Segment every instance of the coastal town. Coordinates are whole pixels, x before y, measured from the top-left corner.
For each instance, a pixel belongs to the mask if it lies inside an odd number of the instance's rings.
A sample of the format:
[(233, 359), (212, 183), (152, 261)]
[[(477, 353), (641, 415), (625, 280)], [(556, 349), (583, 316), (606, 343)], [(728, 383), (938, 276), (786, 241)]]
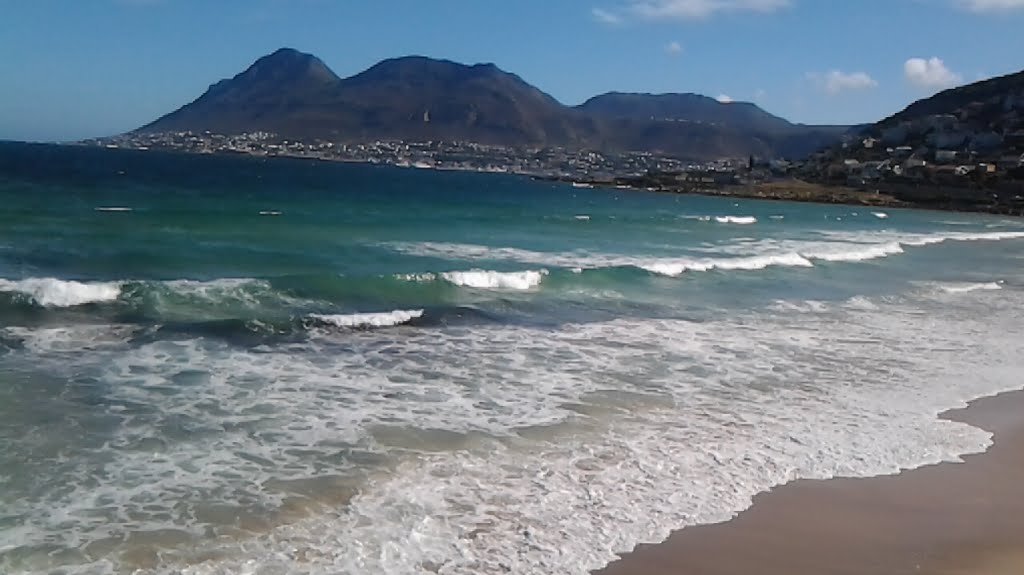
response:
[(204, 154), (241, 154), (265, 157), (290, 157), (331, 161), (381, 164), (413, 168), (509, 173), (592, 182), (610, 182), (620, 176), (639, 176), (651, 173), (679, 173), (687, 171), (717, 172), (733, 174), (736, 168), (747, 163), (748, 159), (730, 159), (704, 163), (696, 163), (646, 152), (608, 153), (595, 150), (571, 150), (557, 147), (543, 148), (522, 148), (488, 145), (469, 142), (425, 142), (379, 141), (364, 143), (329, 142), (318, 140), (307, 142), (283, 138), (273, 133), (261, 132), (226, 135), (207, 132), (197, 133), (186, 131), (167, 133), (130, 133), (118, 136), (84, 141), (83, 144), (135, 150), (165, 150)]
[(825, 150), (812, 157), (809, 163), (821, 167), (824, 181), (844, 183), (853, 186), (868, 186), (878, 182), (924, 182), (941, 185), (961, 185), (971, 182), (980, 184), (989, 178), (1019, 180), (1024, 179), (1024, 124), (1021, 115), (1024, 105), (1024, 98), (1008, 102), (1006, 116), (999, 121), (1001, 128), (979, 127), (966, 116), (949, 114), (934, 115), (896, 123), (888, 126), (869, 129), (860, 137), (844, 143), (841, 147)]
[(423, 142), (381, 141), (353, 143), (287, 139), (266, 131), (227, 135), (208, 132), (132, 133), (83, 141), (78, 144), (118, 149), (159, 150), (201, 154), (231, 154), (387, 165), (407, 168), (508, 173), (571, 182), (579, 186), (606, 185), (679, 193), (695, 193), (788, 200), (897, 206), (913, 205), (943, 209), (966, 209), (1011, 214), (1024, 213), (1024, 126), (1020, 121), (1020, 106), (1015, 99), (1000, 122), (1014, 128), (1002, 131), (973, 129), (976, 122), (948, 114), (928, 116), (883, 127), (872, 126), (859, 133), (850, 132), (841, 144), (818, 152), (805, 160), (748, 157), (693, 161), (647, 152), (612, 153), (595, 150), (574, 150), (558, 147), (536, 148), (495, 146), (469, 142)]

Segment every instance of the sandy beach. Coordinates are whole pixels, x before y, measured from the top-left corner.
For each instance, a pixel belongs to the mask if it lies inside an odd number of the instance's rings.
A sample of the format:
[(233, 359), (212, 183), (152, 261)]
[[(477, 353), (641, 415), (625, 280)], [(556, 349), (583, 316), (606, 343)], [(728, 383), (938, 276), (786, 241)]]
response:
[(887, 575), (908, 574), (961, 575), (1018, 575), (1024, 572), (1024, 391), (978, 400), (965, 409), (947, 412), (944, 417), (980, 427), (994, 433), (994, 445), (987, 453), (966, 457), (963, 464), (940, 464), (885, 477), (795, 482), (756, 497), (752, 507), (729, 522), (678, 530), (663, 544), (642, 546), (600, 571), (598, 575)]

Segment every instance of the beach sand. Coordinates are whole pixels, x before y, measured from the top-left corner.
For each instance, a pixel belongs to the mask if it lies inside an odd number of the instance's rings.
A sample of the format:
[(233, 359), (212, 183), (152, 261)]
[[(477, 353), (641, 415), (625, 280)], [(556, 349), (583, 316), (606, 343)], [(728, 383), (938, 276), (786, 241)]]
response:
[(992, 431), (995, 445), (985, 454), (964, 457), (966, 463), (934, 465), (886, 477), (795, 482), (757, 496), (752, 507), (727, 523), (693, 527), (676, 532), (665, 543), (641, 546), (594, 575), (1024, 575), (1024, 392), (1014, 392), (973, 402), (967, 409), (948, 412), (942, 416)]

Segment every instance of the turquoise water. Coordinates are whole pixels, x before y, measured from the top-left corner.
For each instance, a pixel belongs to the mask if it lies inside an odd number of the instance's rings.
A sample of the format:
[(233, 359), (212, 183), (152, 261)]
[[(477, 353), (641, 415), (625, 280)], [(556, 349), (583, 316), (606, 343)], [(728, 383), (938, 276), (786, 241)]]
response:
[(1024, 221), (977, 215), (766, 202), (574, 187), (519, 177), (240, 157), (215, 157), (1, 144), (0, 169), (0, 571), (7, 573), (419, 573), (585, 573), (639, 542), (661, 540), (670, 529), (729, 518), (759, 492), (795, 478), (888, 473), (985, 449), (989, 439), (982, 431), (937, 419), (938, 412), (979, 396), (1021, 386)]

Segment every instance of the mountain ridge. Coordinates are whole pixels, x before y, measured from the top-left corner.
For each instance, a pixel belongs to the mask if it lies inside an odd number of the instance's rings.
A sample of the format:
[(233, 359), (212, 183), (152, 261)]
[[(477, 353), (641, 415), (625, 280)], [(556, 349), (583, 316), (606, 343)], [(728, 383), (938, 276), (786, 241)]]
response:
[(214, 83), (194, 101), (136, 130), (142, 132), (207, 131), (228, 134), (260, 131), (276, 133), (284, 137), (358, 143), (379, 140), (434, 141), (464, 141), (490, 145), (583, 148), (614, 152), (643, 151), (696, 159), (725, 157), (803, 155), (838, 139), (846, 127), (798, 125), (766, 112), (751, 102), (722, 103), (698, 94), (646, 94), (615, 92), (598, 95), (577, 106), (568, 106), (514, 74), (489, 63), (471, 65), (423, 56), (408, 56), (386, 59), (355, 75), (342, 79), (317, 57), (287, 47), (260, 58), (236, 76)]

